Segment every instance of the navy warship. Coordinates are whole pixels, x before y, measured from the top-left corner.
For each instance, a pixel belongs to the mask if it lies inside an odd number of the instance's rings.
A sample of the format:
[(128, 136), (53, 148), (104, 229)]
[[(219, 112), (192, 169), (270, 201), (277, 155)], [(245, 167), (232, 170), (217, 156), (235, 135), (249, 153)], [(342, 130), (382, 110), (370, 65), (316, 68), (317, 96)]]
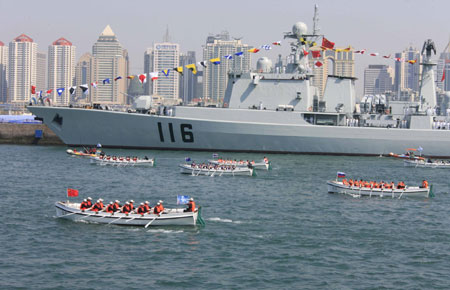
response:
[(43, 106), (28, 106), (28, 110), (38, 117), (68, 145), (73, 146), (101, 144), (105, 147), (120, 148), (252, 152), (351, 155), (386, 155), (392, 152), (402, 152), (407, 148), (424, 148), (424, 155), (438, 157), (450, 157), (450, 130), (439, 130), (435, 128), (436, 89), (431, 54), (434, 46), (431, 40), (425, 43), (423, 53), (420, 101), (385, 104), (373, 112), (364, 112), (356, 105), (355, 78), (329, 75), (323, 95), (319, 96), (317, 88), (312, 85), (312, 73), (306, 52), (309, 44), (305, 39), (314, 39), (319, 36), (314, 33), (308, 34), (306, 23), (298, 22), (285, 37), (291, 40), (291, 60), (286, 71), (280, 72), (251, 71), (247, 72), (231, 71), (222, 107), (162, 106), (156, 109), (156, 114), (150, 114), (149, 108), (129, 112), (69, 107)]

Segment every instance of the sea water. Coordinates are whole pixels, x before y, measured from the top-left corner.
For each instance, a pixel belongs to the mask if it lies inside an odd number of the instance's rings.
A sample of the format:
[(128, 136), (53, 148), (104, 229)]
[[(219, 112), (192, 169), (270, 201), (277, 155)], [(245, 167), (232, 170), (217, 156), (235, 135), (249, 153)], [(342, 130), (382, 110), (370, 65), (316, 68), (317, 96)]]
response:
[[(180, 174), (177, 166), (188, 157), (199, 163), (212, 157), (210, 152), (169, 151), (106, 150), (109, 154), (156, 157), (156, 167), (119, 167), (92, 165), (88, 159), (68, 156), (63, 147), (18, 146), (1, 145), (0, 150), (0, 255), (0, 289), (81, 288), (101, 289), (128, 288), (262, 289), (272, 288), (289, 289), (297, 288), (420, 289), (450, 288), (450, 224), (449, 171), (445, 169), (406, 168), (400, 160), (383, 157), (349, 157), (294, 155), (268, 155), (274, 169), (268, 171), (257, 171), (257, 177), (197, 176)], [(152, 206), (161, 198), (166, 207), (176, 207), (176, 195), (190, 195), (202, 208), (206, 227), (128, 227), (67, 221), (55, 217), (54, 201), (67, 200), (66, 188), (78, 189), (80, 196), (71, 200), (78, 201), (89, 196), (95, 200), (100, 197), (107, 201), (119, 199), (122, 203), (133, 198), (137, 204), (148, 199)], [(335, 178), (337, 171), (345, 172), (349, 177), (373, 180), (396, 181), (403, 180), (406, 184), (419, 185), (424, 178), (432, 184), (436, 196), (432, 198), (401, 199), (357, 198), (327, 193), (326, 181)], [(224, 158), (261, 160), (262, 154), (228, 153), (217, 152)]]

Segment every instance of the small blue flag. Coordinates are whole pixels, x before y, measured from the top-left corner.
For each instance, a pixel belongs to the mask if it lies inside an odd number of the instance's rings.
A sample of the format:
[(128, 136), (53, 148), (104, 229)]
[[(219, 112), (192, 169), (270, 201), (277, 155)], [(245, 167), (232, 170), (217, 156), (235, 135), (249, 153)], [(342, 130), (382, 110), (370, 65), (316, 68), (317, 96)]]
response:
[(224, 58), (228, 60), (232, 59), (232, 55), (225, 55)]
[(190, 197), (186, 195), (177, 195), (177, 205), (184, 204), (188, 204), (189, 200)]
[(191, 158), (189, 157), (185, 157), (185, 161), (187, 162), (191, 161)]
[(343, 178), (347, 175), (343, 172), (337, 172), (337, 177), (339, 178)]
[(240, 51), (242, 52), (239, 52), (235, 53), (235, 55), (240, 56), (242, 56), (244, 52)]
[(108, 84), (110, 83), (110, 79), (108, 78), (103, 80), (103, 84), (109, 83)]
[(219, 156), (219, 154), (215, 153), (213, 153), (212, 156), (214, 158), (218, 158)]
[(417, 150), (420, 152), (424, 151), (423, 150), (423, 149), (420, 145)]
[(101, 148), (102, 146), (99, 142), (97, 145), (97, 148)]
[(115, 78), (114, 77), (114, 81), (116, 81), (122, 79), (122, 78), (123, 77), (119, 76)]
[(61, 96), (65, 89), (66, 88), (58, 88), (57, 90), (58, 96)]

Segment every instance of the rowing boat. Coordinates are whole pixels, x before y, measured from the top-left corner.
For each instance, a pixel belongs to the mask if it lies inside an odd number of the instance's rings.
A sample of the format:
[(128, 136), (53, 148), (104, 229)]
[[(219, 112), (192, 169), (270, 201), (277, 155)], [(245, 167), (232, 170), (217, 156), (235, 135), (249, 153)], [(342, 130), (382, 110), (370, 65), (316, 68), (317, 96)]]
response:
[(224, 175), (231, 176), (253, 176), (255, 173), (252, 168), (244, 167), (236, 167), (233, 169), (221, 169), (220, 167), (216, 169), (208, 167), (206, 168), (202, 168), (195, 166), (190, 165), (192, 164), (179, 164), (180, 172), (184, 174), (190, 174), (196, 176), (200, 175), (213, 176), (220, 176)]
[[(237, 167), (248, 167), (248, 165), (247, 161), (223, 160), (219, 160), (213, 159), (215, 160), (208, 160), (209, 163), (216, 165), (233, 165)], [(262, 160), (261, 162), (256, 162), (254, 161), (250, 162), (251, 167), (255, 169), (258, 169), (267, 170), (271, 169), (271, 165), (270, 161), (265, 162), (267, 161)]]
[(450, 163), (440, 160), (440, 161), (435, 160), (431, 162), (427, 162), (424, 160), (404, 160), (404, 166), (409, 167), (416, 167), (435, 168), (450, 168)]
[(57, 217), (75, 221), (82, 221), (90, 223), (108, 224), (134, 226), (144, 226), (148, 225), (153, 226), (187, 226), (204, 225), (204, 222), (201, 216), (201, 206), (194, 212), (186, 212), (181, 208), (165, 209), (163, 213), (159, 215), (153, 214), (144, 214), (144, 215), (132, 213), (128, 214), (116, 212), (112, 214), (105, 212), (97, 212), (86, 210), (84, 211), (80, 210), (80, 203), (64, 202), (59, 201), (55, 203)]
[(413, 197), (430, 197), (432, 193), (431, 192), (431, 186), (428, 188), (414, 187), (408, 186), (403, 189), (395, 189), (373, 188), (360, 187), (345, 185), (340, 181), (334, 181), (327, 181), (328, 189), (328, 193), (340, 193), (349, 195), (355, 197), (367, 196), (368, 197), (385, 197), (390, 198)]
[(66, 153), (72, 156), (87, 157), (87, 158), (91, 157), (95, 157), (97, 155), (94, 153), (86, 153), (79, 151), (78, 151), (74, 149), (72, 150), (73, 149), (68, 149), (67, 148)]
[(125, 166), (154, 166), (155, 162), (154, 158), (150, 159), (142, 158), (119, 157), (113, 156), (114, 157), (109, 156), (95, 156), (91, 157), (91, 163), (101, 165)]

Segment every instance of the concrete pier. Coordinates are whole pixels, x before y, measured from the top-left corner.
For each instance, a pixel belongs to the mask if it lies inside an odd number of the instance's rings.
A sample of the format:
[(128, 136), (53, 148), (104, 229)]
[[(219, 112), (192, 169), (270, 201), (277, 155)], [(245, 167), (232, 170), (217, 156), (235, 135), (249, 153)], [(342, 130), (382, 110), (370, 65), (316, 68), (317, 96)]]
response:
[(60, 138), (44, 124), (24, 124), (4, 123), (0, 123), (0, 144), (13, 144), (28, 145), (32, 144), (45, 145), (64, 145)]

